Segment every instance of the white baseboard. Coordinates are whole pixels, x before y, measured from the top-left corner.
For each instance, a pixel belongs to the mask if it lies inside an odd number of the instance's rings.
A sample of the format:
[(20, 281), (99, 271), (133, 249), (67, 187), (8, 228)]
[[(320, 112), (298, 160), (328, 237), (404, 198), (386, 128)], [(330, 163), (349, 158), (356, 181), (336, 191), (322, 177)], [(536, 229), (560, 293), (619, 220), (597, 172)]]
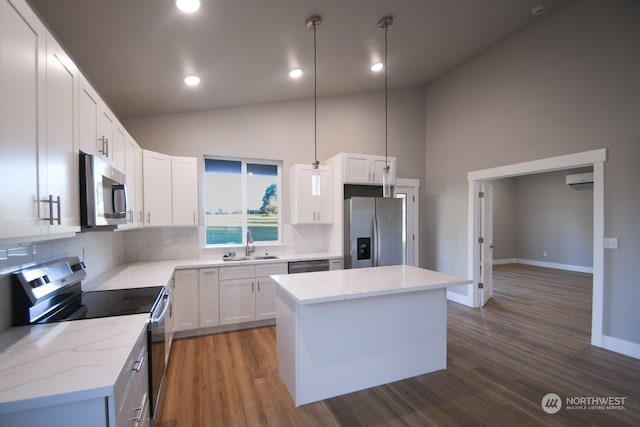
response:
[(469, 296), (470, 295), (465, 295), (447, 290), (447, 299), (451, 301), (456, 302), (469, 307), (473, 307), (473, 295)]
[(640, 359), (640, 344), (639, 344), (613, 337), (604, 335), (602, 338), (602, 348), (616, 352), (636, 359)]
[(493, 265), (497, 265), (508, 264), (518, 263), (518, 259), (516, 258), (506, 258), (504, 259), (494, 259), (493, 261)]
[(581, 266), (565, 264), (523, 259), (515, 258), (509, 258), (505, 259), (498, 259), (493, 261), (493, 265), (496, 265), (512, 263), (528, 265), (541, 267), (586, 273), (593, 273), (593, 268), (586, 266)]

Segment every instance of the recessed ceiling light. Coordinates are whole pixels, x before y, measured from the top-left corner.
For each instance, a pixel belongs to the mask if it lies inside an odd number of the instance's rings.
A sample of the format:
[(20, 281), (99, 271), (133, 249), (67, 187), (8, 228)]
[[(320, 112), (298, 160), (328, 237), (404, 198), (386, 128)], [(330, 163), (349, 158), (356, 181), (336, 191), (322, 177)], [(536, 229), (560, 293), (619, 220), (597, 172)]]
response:
[(196, 86), (200, 83), (200, 79), (198, 76), (194, 75), (190, 75), (190, 76), (185, 77), (184, 81), (187, 86), (192, 86), (190, 87)]
[(370, 68), (372, 72), (378, 72), (384, 69), (384, 65), (382, 62), (378, 62), (373, 64), (372, 64)]
[(535, 7), (531, 9), (531, 14), (535, 16), (538, 15), (543, 14), (546, 10), (546, 8), (544, 4), (540, 4), (542, 5), (535, 6)]
[(177, 8), (186, 13), (193, 13), (197, 11), (200, 7), (200, 0), (176, 0), (175, 3)]
[(289, 76), (294, 79), (300, 78), (303, 74), (303, 70), (299, 68), (295, 68), (289, 71)]

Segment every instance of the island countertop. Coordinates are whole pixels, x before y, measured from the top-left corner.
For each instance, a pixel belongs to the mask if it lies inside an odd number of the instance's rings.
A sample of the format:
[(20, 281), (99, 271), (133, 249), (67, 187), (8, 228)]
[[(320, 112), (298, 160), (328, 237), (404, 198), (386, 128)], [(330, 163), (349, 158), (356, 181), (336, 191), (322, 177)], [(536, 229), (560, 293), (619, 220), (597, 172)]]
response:
[(299, 304), (311, 304), (342, 300), (411, 292), (471, 284), (472, 280), (443, 273), (411, 266), (402, 265), (342, 270), (337, 270), (289, 275), (275, 275), (271, 276), (280, 286), (283, 291)]

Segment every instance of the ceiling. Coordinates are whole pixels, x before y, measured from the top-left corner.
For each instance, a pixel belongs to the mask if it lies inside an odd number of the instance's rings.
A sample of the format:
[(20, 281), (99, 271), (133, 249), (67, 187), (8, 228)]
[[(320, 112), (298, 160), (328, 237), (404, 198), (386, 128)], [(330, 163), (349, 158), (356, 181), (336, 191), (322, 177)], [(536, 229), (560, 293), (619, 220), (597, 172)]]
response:
[[(120, 119), (313, 97), (313, 32), (305, 28), (305, 20), (316, 13), (323, 17), (317, 32), (317, 75), (318, 97), (382, 89), (384, 84), (383, 73), (372, 73), (368, 66), (384, 57), (384, 32), (376, 28), (380, 17), (391, 14), (395, 22), (388, 28), (388, 83), (390, 88), (424, 84), (461, 64), (512, 34), (548, 15), (569, 0), (203, 0), (199, 11), (190, 15), (180, 12), (170, 0), (29, 0), (84, 73)], [(201, 76), (201, 84), (194, 88), (185, 87), (183, 78), (191, 73)], [(289, 79), (288, 70), (299, 66), (307, 72), (298, 80)], [(547, 12), (534, 16), (530, 11), (543, 1)]]

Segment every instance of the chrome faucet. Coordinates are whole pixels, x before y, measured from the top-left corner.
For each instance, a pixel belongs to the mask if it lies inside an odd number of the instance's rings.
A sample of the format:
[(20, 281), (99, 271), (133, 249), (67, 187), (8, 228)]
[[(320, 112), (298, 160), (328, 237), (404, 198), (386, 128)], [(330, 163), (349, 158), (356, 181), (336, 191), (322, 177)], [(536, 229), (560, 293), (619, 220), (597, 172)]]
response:
[(253, 252), (255, 251), (255, 246), (250, 246), (251, 243), (253, 243), (252, 235), (250, 231), (247, 231), (246, 236), (246, 242), (245, 255), (248, 256)]

